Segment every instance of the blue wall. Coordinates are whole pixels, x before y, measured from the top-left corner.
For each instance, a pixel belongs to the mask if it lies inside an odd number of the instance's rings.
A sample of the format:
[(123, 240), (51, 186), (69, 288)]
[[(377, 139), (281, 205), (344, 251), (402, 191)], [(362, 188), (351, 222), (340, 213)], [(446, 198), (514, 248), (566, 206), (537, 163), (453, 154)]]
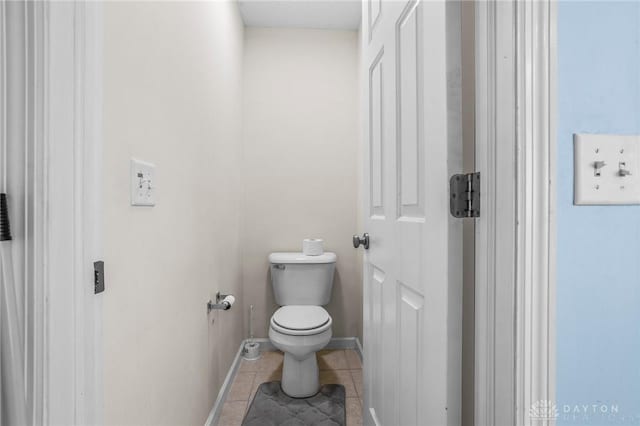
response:
[(557, 149), (558, 169), (557, 364), (557, 401), (560, 414), (558, 425), (640, 425), (640, 206), (586, 207), (573, 206), (572, 133), (640, 134), (640, 1), (618, 2), (563, 2), (558, 5), (558, 131)]

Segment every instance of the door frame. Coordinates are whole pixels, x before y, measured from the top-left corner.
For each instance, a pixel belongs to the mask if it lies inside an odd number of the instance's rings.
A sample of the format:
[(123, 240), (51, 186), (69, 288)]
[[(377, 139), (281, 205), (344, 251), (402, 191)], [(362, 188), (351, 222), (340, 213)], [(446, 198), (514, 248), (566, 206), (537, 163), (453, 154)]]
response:
[(75, 1), (69, 2), (35, 2), (43, 17), (42, 24), (35, 27), (35, 31), (41, 33), (42, 45), (34, 64), (37, 74), (36, 89), (42, 91), (42, 117), (44, 129), (41, 146), (43, 158), (43, 181), (35, 190), (44, 203), (41, 246), (44, 252), (44, 260), (41, 265), (43, 278), (44, 312), (39, 341), (35, 346), (36, 356), (43, 356), (43, 367), (37, 378), (42, 396), (42, 424), (97, 425), (103, 423), (102, 294), (95, 295), (93, 262), (102, 258), (102, 26), (102, 5), (98, 2)]
[(529, 411), (533, 404), (555, 404), (555, 233), (556, 175), (555, 171), (556, 103), (557, 4), (551, 0), (525, 2), (490, 0), (476, 3), (476, 168), (482, 175), (481, 199), (482, 213), (476, 224), (476, 312), (475, 424), (481, 426), (508, 424), (519, 425), (555, 425), (552, 411), (547, 419), (531, 418)]

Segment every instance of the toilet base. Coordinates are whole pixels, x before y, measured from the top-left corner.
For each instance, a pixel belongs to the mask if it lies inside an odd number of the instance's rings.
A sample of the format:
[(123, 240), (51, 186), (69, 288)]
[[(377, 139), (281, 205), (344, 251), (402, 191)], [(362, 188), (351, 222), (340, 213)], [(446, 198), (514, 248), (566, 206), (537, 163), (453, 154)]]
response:
[(306, 335), (289, 335), (281, 333), (270, 326), (269, 334), (269, 338), (274, 345), (284, 353), (282, 380), (282, 390), (291, 397), (296, 398), (304, 398), (315, 395), (320, 390), (319, 377), (319, 370), (316, 356), (316, 352), (325, 347), (330, 341), (332, 333), (330, 328), (318, 334)]
[(303, 360), (299, 360), (289, 353), (285, 352), (284, 357), (282, 377), (282, 390), (289, 396), (296, 398), (304, 398), (312, 396), (318, 392), (320, 387), (319, 380), (319, 374), (318, 365), (315, 352)]

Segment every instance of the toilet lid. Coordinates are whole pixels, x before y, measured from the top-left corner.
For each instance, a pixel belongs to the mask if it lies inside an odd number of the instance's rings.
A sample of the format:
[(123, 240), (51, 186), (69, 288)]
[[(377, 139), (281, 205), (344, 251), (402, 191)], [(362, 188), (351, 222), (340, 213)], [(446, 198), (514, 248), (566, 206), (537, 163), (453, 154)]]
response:
[(330, 317), (327, 311), (323, 308), (319, 306), (305, 305), (290, 305), (279, 308), (274, 314), (272, 318), (275, 323), (281, 327), (292, 330), (311, 330), (321, 327), (329, 322)]

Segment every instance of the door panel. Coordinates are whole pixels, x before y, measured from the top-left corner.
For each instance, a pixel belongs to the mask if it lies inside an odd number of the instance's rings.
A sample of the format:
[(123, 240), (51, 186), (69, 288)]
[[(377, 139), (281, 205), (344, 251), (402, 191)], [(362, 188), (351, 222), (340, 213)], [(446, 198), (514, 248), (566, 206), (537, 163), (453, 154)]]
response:
[(381, 12), (382, 0), (368, 0), (367, 4), (369, 11), (369, 21), (368, 19), (369, 27), (369, 31), (370, 39), (374, 33), (374, 29), (379, 20)]
[(370, 94), (369, 101), (369, 107), (370, 115), (369, 119), (370, 127), (369, 136), (370, 154), (370, 174), (369, 178), (370, 186), (370, 197), (371, 201), (370, 208), (371, 216), (384, 216), (383, 193), (383, 143), (384, 139), (383, 132), (383, 113), (384, 109), (383, 90), (383, 78), (384, 74), (383, 65), (383, 58), (384, 52), (381, 50), (374, 60), (370, 67), (369, 78), (370, 82), (369, 89)]
[(422, 166), (424, 152), (421, 121), (422, 98), (420, 89), (422, 85), (422, 74), (420, 69), (423, 47), (421, 40), (421, 22), (419, 15), (421, 9), (417, 7), (417, 3), (409, 3), (396, 25), (396, 67), (398, 77), (396, 81), (397, 91), (397, 114), (398, 130), (396, 142), (397, 148), (397, 176), (399, 200), (397, 216), (409, 218), (423, 218), (424, 201), (423, 194), (424, 170)]
[(363, 223), (370, 236), (370, 248), (364, 256), (364, 301), (365, 377), (364, 420), (367, 425), (439, 426), (460, 424), (461, 294), (461, 221), (453, 219), (448, 213), (448, 181), (450, 174), (461, 172), (461, 151), (459, 76), (459, 31), (458, 2), (388, 1), (378, 2), (371, 0), (363, 4), (363, 22), (368, 23), (363, 33), (362, 60), (366, 75), (364, 81), (364, 130)]
[(383, 292), (386, 277), (383, 271), (377, 268), (373, 265), (369, 265), (369, 270), (371, 275), (367, 281), (370, 287), (365, 291), (368, 296), (369, 316), (369, 322), (372, 326), (367, 330), (369, 333), (366, 339), (366, 347), (365, 351), (371, 354), (370, 362), (365, 366), (365, 374), (371, 377), (372, 380), (371, 385), (367, 389), (366, 399), (373, 401), (371, 413), (374, 417), (377, 417), (374, 407), (380, 407), (383, 403), (385, 395), (382, 376), (374, 373), (384, 367), (383, 360), (384, 343), (382, 337), (384, 311), (383, 302), (384, 295)]
[(397, 328), (396, 333), (398, 337), (397, 347), (399, 352), (399, 389), (404, 393), (417, 396), (413, 398), (399, 397), (399, 417), (397, 425), (419, 425), (419, 403), (424, 397), (421, 380), (419, 380), (422, 370), (422, 349), (424, 342), (424, 333), (422, 325), (424, 310), (424, 297), (399, 281), (397, 288), (398, 293)]

